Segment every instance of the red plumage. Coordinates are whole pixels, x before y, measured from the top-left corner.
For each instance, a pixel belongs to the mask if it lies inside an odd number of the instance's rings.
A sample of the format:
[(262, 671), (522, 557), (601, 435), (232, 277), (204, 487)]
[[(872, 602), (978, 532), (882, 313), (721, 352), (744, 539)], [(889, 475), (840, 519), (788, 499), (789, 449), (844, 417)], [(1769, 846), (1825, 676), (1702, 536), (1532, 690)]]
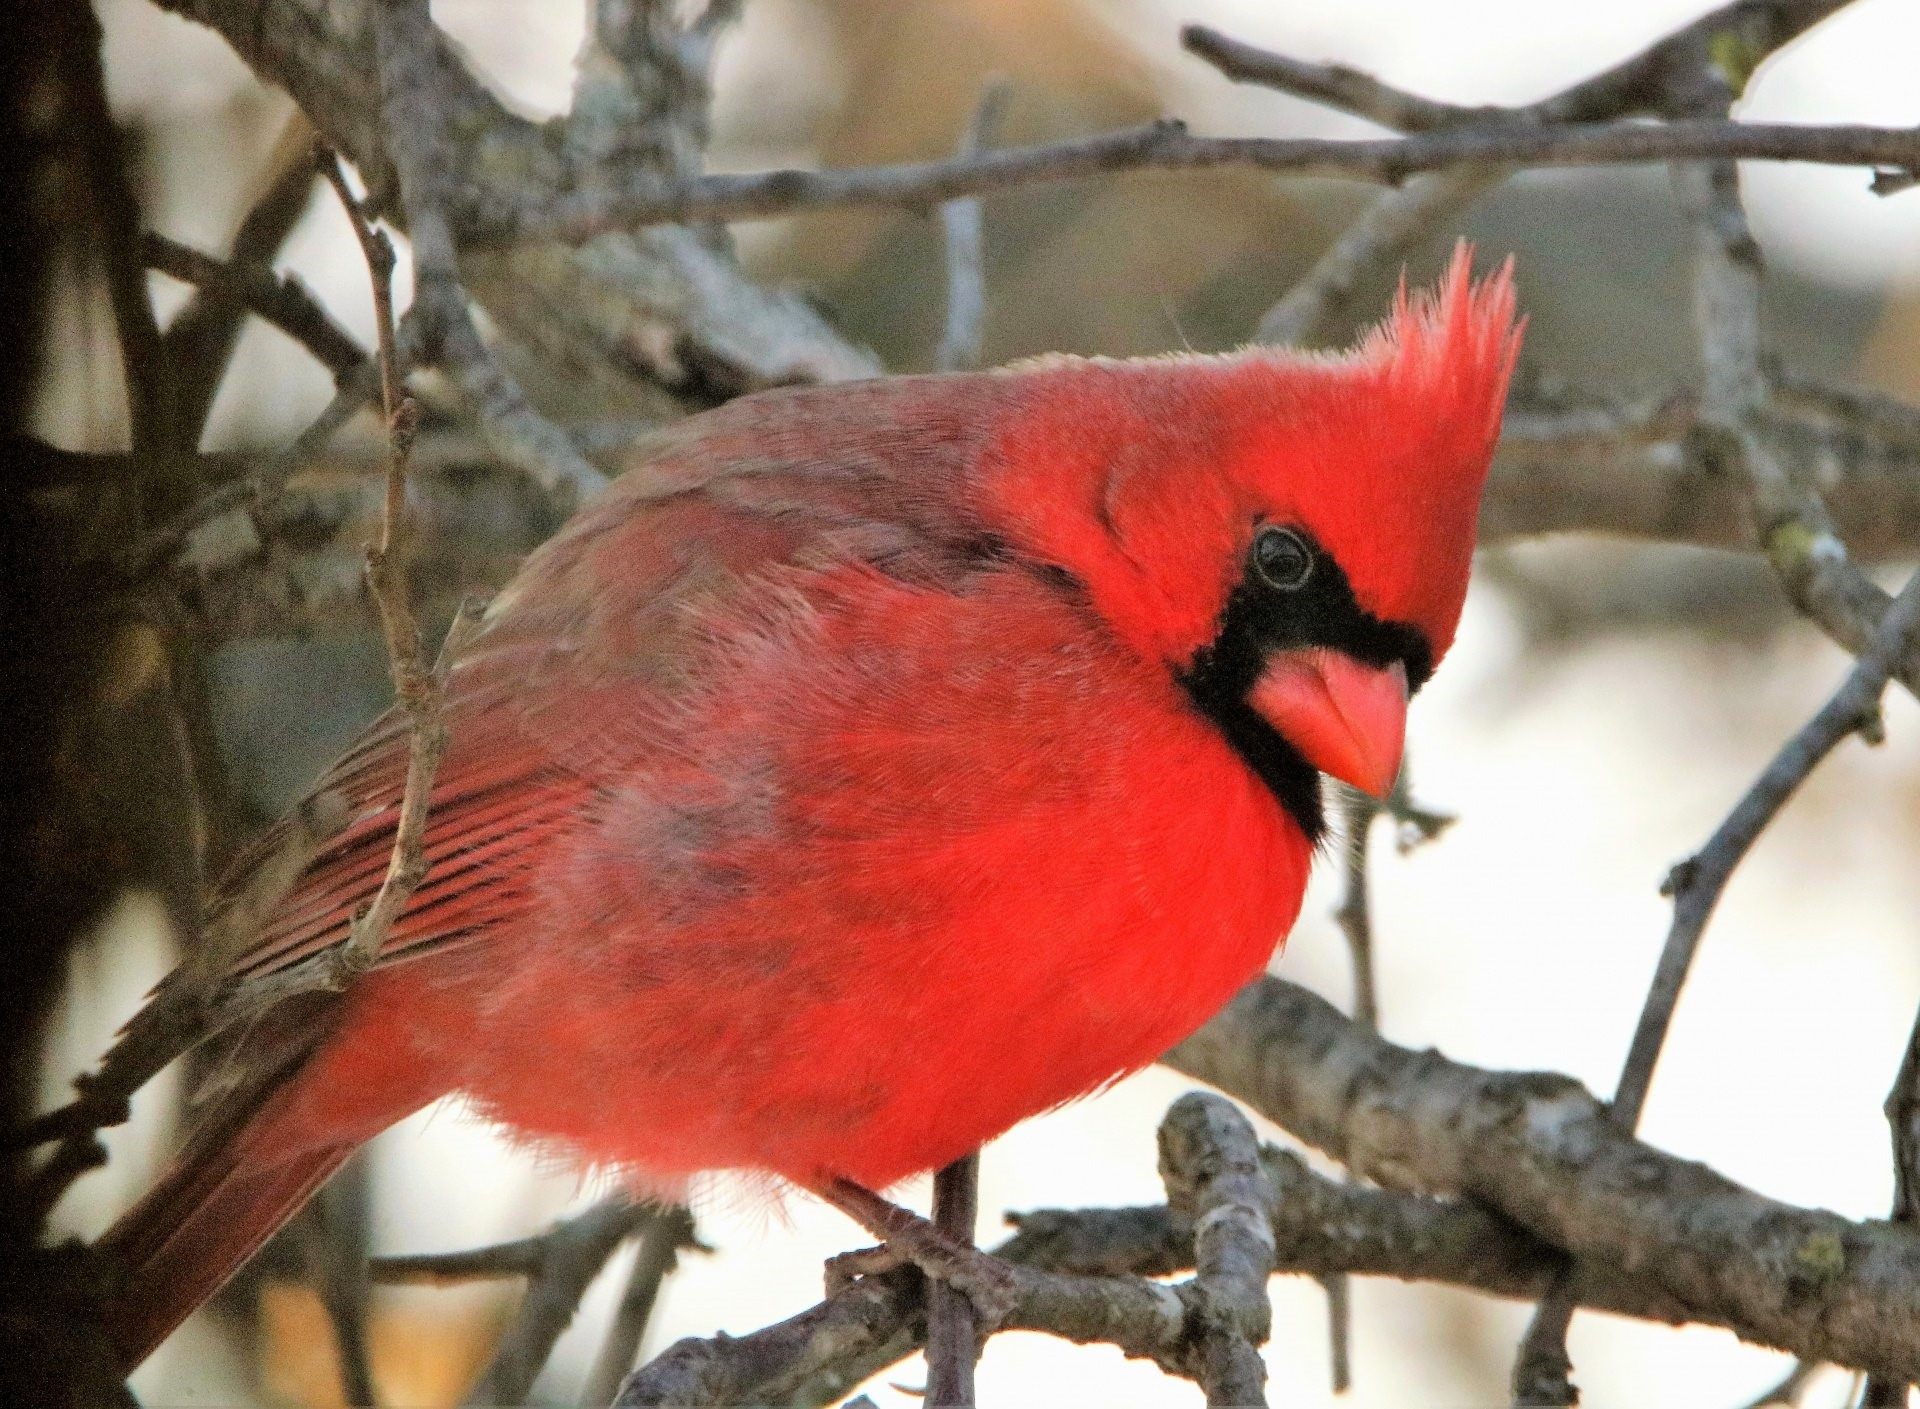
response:
[[(1044, 359), (1000, 372), (759, 394), (683, 424), (637, 449), (631, 470), (526, 563), (451, 676), (445, 714), (452, 733), (426, 830), (430, 873), (397, 922), (377, 968), (349, 990), (273, 1014), (229, 1059), (235, 1084), (162, 1182), (107, 1237), (128, 1272), (120, 1340), (134, 1364), (245, 1259), (359, 1143), (438, 1096), (458, 1091), (524, 1138), (662, 1190), (721, 1167), (768, 1171), (806, 1187), (840, 1176), (878, 1189), (963, 1155), (1014, 1123), (1156, 1059), (1260, 969), (1296, 914), (1313, 849), (1307, 829), (1196, 694), (1260, 523), (1294, 524), (1350, 582), (1355, 619), (1414, 633), (1437, 661), (1459, 616), (1479, 494), (1517, 341), (1507, 273), (1472, 289), (1462, 254), (1435, 300), (1402, 300), (1382, 330), (1344, 359), (1266, 351), (1137, 362)], [(345, 797), (354, 820), (306, 869), (234, 972), (276, 970), (339, 940), (384, 873), (405, 771), (405, 727), (387, 716), (317, 786)], [(227, 881), (232, 894), (278, 840), (271, 832)]]

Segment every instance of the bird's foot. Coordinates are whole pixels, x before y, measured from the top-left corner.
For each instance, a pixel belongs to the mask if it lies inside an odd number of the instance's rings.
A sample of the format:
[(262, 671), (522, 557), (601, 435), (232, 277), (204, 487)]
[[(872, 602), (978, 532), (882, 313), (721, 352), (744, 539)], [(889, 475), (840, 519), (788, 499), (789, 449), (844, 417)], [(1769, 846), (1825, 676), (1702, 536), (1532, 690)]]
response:
[(885, 1242), (879, 1246), (855, 1250), (829, 1258), (824, 1267), (828, 1295), (844, 1289), (859, 1277), (883, 1274), (909, 1264), (918, 1267), (926, 1276), (959, 1291), (972, 1304), (982, 1331), (1001, 1326), (1014, 1308), (1018, 1283), (1006, 1263), (943, 1231), (928, 1220), (844, 1179), (816, 1191)]

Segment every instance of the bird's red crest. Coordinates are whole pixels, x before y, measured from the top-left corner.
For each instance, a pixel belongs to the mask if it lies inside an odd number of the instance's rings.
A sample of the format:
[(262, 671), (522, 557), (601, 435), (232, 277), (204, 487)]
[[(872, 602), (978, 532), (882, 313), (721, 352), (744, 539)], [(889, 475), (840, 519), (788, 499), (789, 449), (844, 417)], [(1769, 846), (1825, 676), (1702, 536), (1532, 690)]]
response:
[(1142, 650), (1177, 662), (1206, 643), (1237, 577), (1255, 524), (1267, 520), (1304, 527), (1341, 566), (1366, 612), (1420, 629), (1437, 660), (1450, 645), (1463, 600), (1481, 496), (1523, 327), (1517, 319), (1510, 261), (1478, 284), (1471, 279), (1469, 247), (1462, 243), (1436, 289), (1409, 293), (1404, 283), (1387, 318), (1346, 354), (1321, 354), (1263, 347), (1232, 354), (1122, 362), (1064, 359), (1036, 366), (1020, 417), (1011, 418), (983, 487), (1028, 533), (1030, 544), (1081, 576), (1107, 619)]

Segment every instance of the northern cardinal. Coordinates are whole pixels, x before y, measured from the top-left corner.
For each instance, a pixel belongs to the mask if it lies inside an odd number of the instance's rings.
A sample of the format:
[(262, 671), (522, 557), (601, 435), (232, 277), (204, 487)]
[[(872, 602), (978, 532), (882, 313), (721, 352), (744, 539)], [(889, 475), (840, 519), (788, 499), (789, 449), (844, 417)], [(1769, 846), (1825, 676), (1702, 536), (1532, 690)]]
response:
[[(637, 450), (625, 475), (524, 564), (451, 674), (445, 711), (452, 739), (431, 798), (427, 874), (371, 971), (345, 991), (283, 1004), (241, 1037), (184, 1153), (104, 1240), (126, 1273), (117, 1337), (131, 1367), (216, 1290), (361, 1143), (435, 1099), (456, 1092), (530, 1145), (670, 1193), (702, 1170), (767, 1171), (807, 1190), (881, 1189), (965, 1155), (1012, 1125), (1155, 1060), (1261, 970), (1295, 918), (1322, 823), (1321, 773), (1380, 794), (1396, 777), (1407, 703), (1448, 649), (1462, 608), (1481, 492), (1519, 339), (1509, 270), (1472, 285), (1464, 247), (1433, 295), (1401, 296), (1386, 322), (1343, 357), (1270, 350), (1124, 361), (1047, 357), (999, 371), (759, 393), (685, 422)], [(231, 973), (264, 975), (339, 942), (387, 868), (406, 763), (406, 727), (389, 713), (316, 786), (347, 803), (353, 820), (306, 867)], [(224, 883), (230, 897), (275, 853), (270, 832)]]

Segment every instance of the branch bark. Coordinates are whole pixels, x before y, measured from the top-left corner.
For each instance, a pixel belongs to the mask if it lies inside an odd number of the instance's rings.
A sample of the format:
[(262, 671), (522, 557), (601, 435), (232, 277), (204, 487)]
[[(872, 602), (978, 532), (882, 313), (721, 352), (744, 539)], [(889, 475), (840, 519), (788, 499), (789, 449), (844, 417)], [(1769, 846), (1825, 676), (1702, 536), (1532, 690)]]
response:
[(1882, 1222), (1858, 1222), (1769, 1200), (1696, 1163), (1661, 1152), (1624, 1132), (1586, 1089), (1563, 1075), (1487, 1072), (1368, 1035), (1315, 994), (1268, 977), (1248, 987), (1217, 1018), (1165, 1058), (1175, 1069), (1223, 1089), (1364, 1176), (1392, 1188), (1470, 1197), (1587, 1264), (1621, 1269), (1676, 1299), (1689, 1318), (1729, 1325), (1745, 1338), (1814, 1358), (1891, 1374), (1920, 1374), (1920, 1236)]

